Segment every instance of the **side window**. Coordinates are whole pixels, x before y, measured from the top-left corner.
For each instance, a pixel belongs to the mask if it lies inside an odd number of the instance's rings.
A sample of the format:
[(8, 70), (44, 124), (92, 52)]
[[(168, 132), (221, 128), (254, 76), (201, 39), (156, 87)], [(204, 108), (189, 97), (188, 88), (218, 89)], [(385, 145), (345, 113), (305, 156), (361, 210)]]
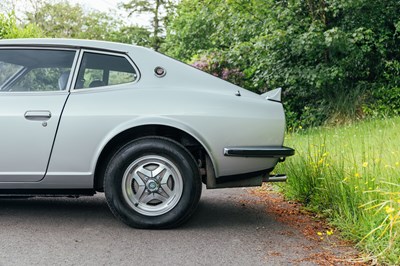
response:
[[(13, 76), (17, 73), (22, 69), (22, 66), (6, 62), (2, 61), (0, 61), (0, 89), (6, 83), (8, 79)], [(1, 55), (1, 50), (0, 52), (0, 57)]]
[(83, 56), (76, 84), (74, 89), (89, 88), (93, 88), (114, 85), (129, 83), (133, 82), (137, 79), (137, 75), (136, 71), (127, 59), (123, 56), (93, 53), (89, 52), (85, 52)]
[(10, 92), (52, 91), (65, 90), (76, 51), (62, 51), (52, 50), (30, 49), (2, 49), (0, 52), (0, 69), (2, 74), (0, 76), (0, 92), (6, 91)]

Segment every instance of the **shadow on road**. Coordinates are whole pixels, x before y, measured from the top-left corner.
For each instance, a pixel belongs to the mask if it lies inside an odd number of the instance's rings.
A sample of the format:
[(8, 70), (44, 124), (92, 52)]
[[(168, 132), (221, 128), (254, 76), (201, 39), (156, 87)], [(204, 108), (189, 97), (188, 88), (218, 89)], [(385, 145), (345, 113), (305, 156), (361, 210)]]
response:
[[(28, 220), (32, 222), (38, 221), (43, 226), (47, 224), (62, 224), (67, 222), (77, 224), (96, 224), (100, 226), (102, 223), (108, 225), (113, 224), (118, 227), (122, 224), (117, 222), (109, 210), (103, 194), (94, 197), (68, 198), (25, 198), (20, 199), (0, 198), (0, 224), (4, 222), (4, 216), (8, 222)], [(262, 224), (264, 227), (271, 222), (271, 218), (263, 211), (264, 206), (250, 201), (247, 198), (245, 204), (240, 198), (221, 195), (217, 193), (212, 193), (212, 195), (203, 196), (195, 213), (188, 222), (179, 228), (180, 230), (210, 228), (220, 228), (237, 227)]]
[(188, 222), (177, 229), (169, 230), (138, 230), (132, 229), (115, 219), (109, 209), (102, 193), (93, 197), (71, 198), (45, 198), (11, 199), (0, 198), (0, 265), (133, 265), (173, 265), (177, 266), (196, 265), (286, 265), (307, 257), (315, 250), (309, 242), (286, 226), (274, 220), (273, 216), (266, 212), (266, 204), (243, 189), (224, 189), (222, 190), (204, 190), (197, 210)]

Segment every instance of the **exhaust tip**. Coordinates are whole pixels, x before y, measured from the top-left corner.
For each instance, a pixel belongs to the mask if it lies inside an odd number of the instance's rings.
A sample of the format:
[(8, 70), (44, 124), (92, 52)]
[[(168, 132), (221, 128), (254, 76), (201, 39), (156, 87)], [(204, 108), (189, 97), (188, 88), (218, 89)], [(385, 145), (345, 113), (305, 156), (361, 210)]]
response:
[(275, 175), (271, 175), (267, 177), (265, 177), (263, 178), (263, 182), (284, 182), (288, 179), (287, 178), (286, 174), (277, 174)]

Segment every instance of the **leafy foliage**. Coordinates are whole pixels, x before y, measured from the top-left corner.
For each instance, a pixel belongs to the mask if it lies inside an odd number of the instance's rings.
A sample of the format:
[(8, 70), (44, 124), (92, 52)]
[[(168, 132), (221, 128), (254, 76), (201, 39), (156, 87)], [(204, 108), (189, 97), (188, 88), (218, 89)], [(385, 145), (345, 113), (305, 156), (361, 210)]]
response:
[[(199, 69), (212, 74), (213, 75), (236, 84), (240, 84), (243, 79), (244, 74), (238, 69), (230, 69), (228, 68), (229, 64), (225, 61), (222, 61), (220, 57), (214, 57), (210, 56), (208, 57), (204, 56), (200, 58), (195, 58), (193, 63), (191, 64), (195, 67)], [(217, 58), (220, 60), (215, 60), (215, 58)]]
[(170, 0), (153, 0), (149, 1), (141, 0), (130, 0), (129, 2), (122, 5), (126, 10), (130, 12), (130, 15), (137, 14), (141, 14), (146, 13), (151, 15), (152, 27), (152, 33), (149, 39), (152, 48), (156, 51), (160, 50), (161, 45), (164, 40), (164, 34), (165, 26), (168, 21), (168, 16), (174, 6), (174, 1)]
[(43, 34), (40, 28), (33, 24), (29, 24), (23, 27), (18, 26), (16, 20), (15, 13), (5, 14), (0, 14), (0, 39), (21, 38), (37, 37), (41, 37), (44, 35)]
[(290, 124), (295, 125), (304, 120), (304, 126), (317, 125), (326, 122), (340, 123), (362, 117), (367, 95), (380, 87), (389, 88), (393, 86), (392, 78), (385, 78), (385, 73), (389, 72), (388, 63), (395, 66), (399, 61), (399, 22), (400, 2), (392, 0), (382, 2), (363, 0), (344, 1), (340, 0), (324, 1), (308, 0), (304, 1), (240, 0), (183, 0), (177, 7), (176, 15), (169, 27), (164, 49), (172, 56), (187, 61), (203, 56), (210, 57), (215, 61), (228, 62), (228, 69), (239, 69), (244, 75), (239, 83), (254, 91), (260, 92), (280, 86), (284, 87), (284, 96), (286, 108), (291, 114)]
[(28, 25), (35, 24), (42, 29), (46, 37), (75, 38), (105, 40), (111, 40), (123, 42), (133, 42), (135, 41), (134, 37), (127, 38), (125, 34), (127, 30), (132, 30), (124, 27), (125, 32), (119, 31), (118, 29), (120, 25), (124, 24), (119, 20), (105, 13), (96, 11), (85, 12), (81, 6), (77, 4), (73, 5), (67, 2), (57, 2), (53, 3), (45, 1), (41, 5), (37, 6), (34, 11), (26, 13), (27, 17)]
[(84, 13), (81, 7), (78, 5), (71, 6), (68, 2), (61, 2), (53, 4), (45, 2), (43, 5), (33, 12), (26, 12), (28, 22), (31, 24), (35, 24), (39, 26), (44, 32), (47, 37), (77, 37), (83, 27), (84, 23)]
[(43, 32), (46, 37), (73, 38), (87, 39), (106, 40), (128, 43), (132, 43), (145, 46), (150, 46), (150, 32), (146, 29), (140, 26), (126, 25), (121, 20), (110, 14), (93, 10), (89, 11), (85, 11), (81, 5), (77, 4), (73, 5), (68, 2), (56, 2), (42, 1), (37, 4), (33, 11), (26, 13), (28, 25), (37, 25)]
[(151, 47), (151, 36), (150, 38), (151, 33), (146, 29), (142, 27), (138, 26), (130, 25), (132, 26), (124, 26), (120, 28), (117, 30), (112, 31), (107, 37), (106, 39), (112, 41), (133, 44), (147, 47)]

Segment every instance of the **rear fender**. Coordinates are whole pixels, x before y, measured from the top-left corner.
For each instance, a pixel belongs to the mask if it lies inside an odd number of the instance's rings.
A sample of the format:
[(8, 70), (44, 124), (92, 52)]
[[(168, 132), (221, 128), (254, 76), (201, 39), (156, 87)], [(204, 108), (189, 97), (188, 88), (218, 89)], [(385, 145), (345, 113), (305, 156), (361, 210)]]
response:
[(143, 126), (150, 126), (155, 125), (166, 126), (174, 128), (182, 131), (186, 133), (196, 139), (205, 150), (207, 154), (210, 158), (213, 168), (216, 172), (218, 168), (217, 167), (215, 159), (212, 156), (211, 150), (207, 142), (198, 134), (196, 130), (189, 126), (179, 121), (170, 118), (162, 117), (140, 117), (140, 118), (128, 121), (120, 125), (107, 134), (99, 146), (97, 150), (93, 159), (92, 165), (92, 169), (95, 169), (97, 164), (98, 159), (101, 153), (105, 147), (114, 137), (127, 130), (131, 130)]

